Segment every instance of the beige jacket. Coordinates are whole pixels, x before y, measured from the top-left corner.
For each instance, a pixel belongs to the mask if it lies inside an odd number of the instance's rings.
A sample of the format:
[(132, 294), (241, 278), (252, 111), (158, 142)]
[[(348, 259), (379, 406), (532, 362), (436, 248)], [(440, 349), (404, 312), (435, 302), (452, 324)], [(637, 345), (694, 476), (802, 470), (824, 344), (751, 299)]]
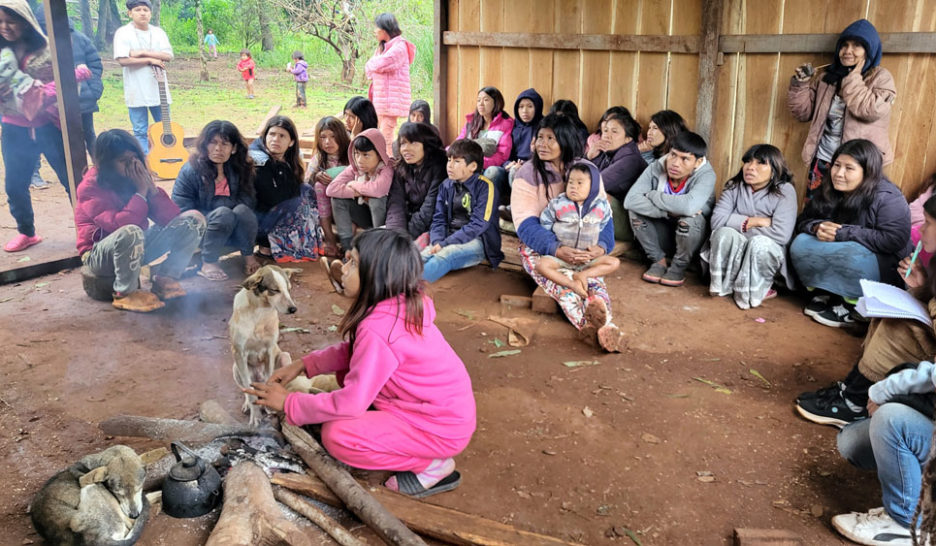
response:
[[(893, 161), (893, 153), (888, 134), (892, 104), (897, 96), (894, 79), (888, 70), (879, 66), (871, 69), (862, 77), (858, 71), (854, 70), (842, 79), (840, 95), (846, 104), (842, 143), (856, 139), (868, 139), (882, 151), (884, 166)], [(822, 134), (835, 92), (835, 87), (822, 81), (825, 70), (819, 70), (809, 82), (800, 82), (792, 77), (788, 93), (788, 107), (792, 115), (801, 122), (811, 121), (809, 132), (802, 151), (802, 160), (808, 164), (814, 159), (819, 140)]]

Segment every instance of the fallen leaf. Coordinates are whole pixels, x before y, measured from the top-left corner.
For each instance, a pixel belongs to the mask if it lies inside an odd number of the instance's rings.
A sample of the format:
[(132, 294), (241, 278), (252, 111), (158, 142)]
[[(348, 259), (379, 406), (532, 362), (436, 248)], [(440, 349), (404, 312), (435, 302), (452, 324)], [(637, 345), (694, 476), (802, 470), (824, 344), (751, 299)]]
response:
[(18, 263), (21, 263), (28, 262), (32, 259), (28, 256), (25, 256), (17, 260)]
[(583, 408), (582, 413), (588, 418), (592, 417), (595, 413), (587, 406)]
[(5, 298), (1, 300), (0, 299), (0, 304), (8, 302), (13, 300), (13, 297), (7, 297), (9, 298)]
[(34, 285), (34, 288), (38, 289), (46, 286), (50, 284), (49, 282), (39, 282)]
[(516, 490), (517, 495), (522, 498), (525, 499), (530, 499), (531, 497), (530, 493), (527, 492), (522, 490)]
[(469, 319), (470, 320), (474, 320), (475, 318), (474, 314), (471, 311), (460, 309), (453, 311), (457, 314)]
[(642, 546), (642, 543), (634, 531), (628, 528), (616, 528), (616, 530), (620, 529), (623, 533), (633, 541), (636, 546)]
[(499, 338), (493, 338), (495, 339), (489, 340), (489, 343), (492, 343), (496, 348), (500, 348), (504, 346), (506, 344)]
[(669, 398), (688, 398), (691, 396), (688, 394), (679, 393), (676, 393), (672, 394), (665, 395)]
[(338, 305), (332, 304), (331, 309), (333, 314), (337, 315), (338, 316), (343, 316), (346, 312), (340, 307)]
[(298, 333), (312, 333), (309, 329), (298, 327), (288, 327), (280, 329), (280, 333), (289, 333), (293, 332)]
[(565, 361), (561, 364), (569, 368), (573, 368), (581, 366), (586, 366), (597, 365), (599, 362), (596, 360), (583, 360), (579, 361)]
[(711, 483), (716, 481), (716, 478), (713, 476), (701, 476), (697, 477), (697, 480), (704, 483)]
[(515, 349), (513, 350), (507, 350), (501, 351), (494, 353), (488, 355), (488, 358), (497, 358), (510, 356), (522, 353), (521, 349)]
[(770, 387), (771, 385), (770, 381), (765, 378), (760, 372), (753, 368), (748, 370), (753, 375), (759, 379), (764, 382), (767, 387)]
[(657, 444), (661, 443), (661, 439), (653, 434), (647, 433), (642, 433), (640, 437), (644, 442), (653, 444)]
[(550, 450), (547, 449), (542, 451), (542, 453), (546, 455), (554, 456), (558, 453), (557, 452)]
[(693, 377), (694, 380), (701, 382), (710, 386), (718, 392), (726, 394), (731, 394), (731, 390), (719, 384), (705, 379), (700, 377)]
[(336, 325), (332, 325), (325, 329), (329, 332), (333, 332), (337, 331), (338, 327)]

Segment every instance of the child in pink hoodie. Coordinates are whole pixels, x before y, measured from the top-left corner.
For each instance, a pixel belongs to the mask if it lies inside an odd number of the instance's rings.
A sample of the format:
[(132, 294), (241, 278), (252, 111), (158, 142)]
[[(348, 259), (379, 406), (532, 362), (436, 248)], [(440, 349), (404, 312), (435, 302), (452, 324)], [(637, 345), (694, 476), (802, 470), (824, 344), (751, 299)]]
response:
[[(422, 292), (422, 260), (408, 236), (391, 229), (374, 229), (355, 237), (350, 260), (358, 266), (361, 290), (339, 326), (346, 341), (311, 353), (298, 362), (277, 370), (266, 384), (255, 383), (246, 393), (258, 396), (257, 404), (285, 412), (287, 422), (296, 425), (322, 423), (322, 442), (331, 455), (350, 466), (371, 470), (391, 470), (397, 473), (384, 483), (388, 488), (419, 498), (456, 488), (461, 481), (453, 457), (465, 449), (476, 427), (476, 411), (470, 378), (465, 366), (434, 323), (435, 313), (432, 301)], [(288, 393), (283, 386), (303, 372), (309, 377), (335, 371), (341, 389), (323, 394)]]
[(332, 217), (335, 223), (343, 252), (349, 250), (354, 233), (353, 225), (363, 228), (379, 227), (385, 224), (387, 198), (393, 178), (393, 170), (382, 133), (376, 129), (366, 129), (353, 139), (348, 149), (349, 167), (336, 176), (327, 186), (325, 192), (331, 200)]

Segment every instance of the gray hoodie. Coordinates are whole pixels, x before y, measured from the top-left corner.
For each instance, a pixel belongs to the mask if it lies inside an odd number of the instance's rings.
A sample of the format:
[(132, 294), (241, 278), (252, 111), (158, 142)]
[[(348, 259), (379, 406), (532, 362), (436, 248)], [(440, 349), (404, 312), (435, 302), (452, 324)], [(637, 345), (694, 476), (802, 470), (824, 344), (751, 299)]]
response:
[(668, 180), (665, 165), (667, 154), (647, 167), (628, 192), (624, 204), (625, 209), (650, 218), (665, 218), (669, 216), (687, 217), (700, 212), (707, 217), (711, 214), (715, 199), (714, 193), (716, 176), (710, 164), (706, 160), (688, 177), (686, 193), (679, 195), (669, 195), (664, 193), (663, 189)]

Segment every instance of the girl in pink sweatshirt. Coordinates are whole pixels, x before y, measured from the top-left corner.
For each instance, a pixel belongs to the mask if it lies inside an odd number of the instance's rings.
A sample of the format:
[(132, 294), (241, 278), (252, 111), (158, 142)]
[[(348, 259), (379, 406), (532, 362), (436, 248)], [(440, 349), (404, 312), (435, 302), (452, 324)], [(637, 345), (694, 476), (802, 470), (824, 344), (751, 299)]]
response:
[[(350, 466), (371, 470), (391, 470), (397, 473), (383, 484), (393, 490), (419, 498), (456, 488), (460, 481), (453, 457), (465, 449), (476, 427), (476, 409), (470, 379), (465, 366), (434, 323), (435, 313), (432, 301), (422, 292), (422, 260), (407, 236), (394, 230), (377, 229), (364, 232), (354, 239), (350, 260), (358, 266), (361, 289), (339, 327), (346, 341), (308, 354), (301, 361), (277, 370), (266, 384), (255, 383), (246, 393), (258, 396), (257, 404), (285, 412), (287, 422), (296, 425), (322, 423), (322, 442), (331, 455)], [(335, 372), (342, 389), (319, 394), (288, 393), (283, 386), (304, 371), (308, 377)]]

